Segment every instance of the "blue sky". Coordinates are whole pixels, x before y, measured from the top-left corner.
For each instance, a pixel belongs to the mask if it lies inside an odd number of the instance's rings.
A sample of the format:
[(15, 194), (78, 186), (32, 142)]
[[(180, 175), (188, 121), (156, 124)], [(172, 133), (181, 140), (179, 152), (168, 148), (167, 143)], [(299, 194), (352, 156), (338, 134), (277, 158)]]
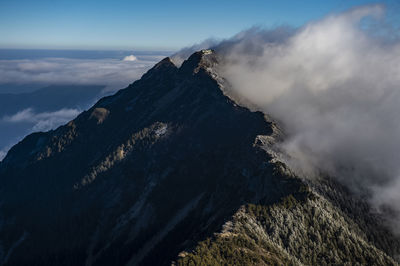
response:
[(374, 3), (378, 1), (356, 0), (331, 0), (299, 1), (293, 0), (265, 1), (227, 1), (223, 0), (205, 1), (183, 1), (179, 0), (161, 1), (148, 0), (140, 1), (116, 0), (112, 1), (100, 0), (95, 1), (73, 0), (66, 1), (62, 0), (0, 0), (0, 48), (30, 48), (53, 49), (124, 49), (147, 50), (175, 50), (185, 46), (190, 45), (210, 37), (221, 38), (227, 38), (242, 30), (255, 25), (270, 27), (284, 24), (299, 26), (310, 20), (318, 19), (331, 12), (339, 12), (358, 5)]

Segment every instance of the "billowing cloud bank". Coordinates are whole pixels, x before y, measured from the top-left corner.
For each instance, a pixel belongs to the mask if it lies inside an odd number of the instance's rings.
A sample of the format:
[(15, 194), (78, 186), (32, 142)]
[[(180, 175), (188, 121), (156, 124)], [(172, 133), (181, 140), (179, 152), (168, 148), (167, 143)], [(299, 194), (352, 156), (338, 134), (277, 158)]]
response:
[[(353, 9), (345, 13), (331, 15), (319, 21), (312, 22), (299, 29), (281, 28), (270, 30), (250, 29), (213, 47), (225, 58), (220, 72), (232, 84), (235, 94), (249, 101), (281, 124), (287, 137), (279, 148), (289, 155), (286, 159), (290, 166), (306, 176), (312, 176), (321, 172), (335, 177), (355, 191), (367, 195), (371, 203), (378, 211), (389, 208), (400, 214), (400, 42), (391, 36), (384, 36), (390, 26), (385, 23), (385, 9), (379, 5), (370, 5)], [(400, 233), (400, 223), (398, 214), (392, 222)]]
[(361, 191), (368, 194), (372, 203), (378, 210), (387, 206), (400, 213), (400, 42), (393, 41), (388, 42), (381, 36), (373, 35), (367, 30), (363, 29), (366, 23), (365, 19), (379, 19), (385, 12), (380, 5), (361, 7), (342, 14), (331, 15), (322, 20), (311, 23), (298, 30), (253, 31), (247, 32), (230, 44), (224, 44), (223, 51), (227, 60), (222, 68), (223, 75), (231, 82), (236, 92), (282, 123), (287, 137), (280, 147), (289, 155), (288, 164), (308, 176), (321, 172), (326, 173), (339, 179), (355, 191)]

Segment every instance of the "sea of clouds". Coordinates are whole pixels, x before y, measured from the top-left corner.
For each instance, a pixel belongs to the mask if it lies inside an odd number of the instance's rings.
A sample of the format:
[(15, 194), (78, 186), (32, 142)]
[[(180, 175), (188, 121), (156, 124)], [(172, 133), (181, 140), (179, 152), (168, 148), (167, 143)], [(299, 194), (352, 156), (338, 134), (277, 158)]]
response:
[(166, 56), (164, 55), (148, 55), (136, 56), (132, 54), (121, 58), (101, 58), (97, 59), (73, 58), (59, 58), (55, 57), (45, 58), (26, 59), (0, 60), (0, 84), (30, 84), (35, 85), (40, 84), (44, 86), (51, 85), (64, 84), (105, 85), (107, 90), (111, 91), (115, 91), (124, 87), (131, 83), (138, 78), (156, 63)]

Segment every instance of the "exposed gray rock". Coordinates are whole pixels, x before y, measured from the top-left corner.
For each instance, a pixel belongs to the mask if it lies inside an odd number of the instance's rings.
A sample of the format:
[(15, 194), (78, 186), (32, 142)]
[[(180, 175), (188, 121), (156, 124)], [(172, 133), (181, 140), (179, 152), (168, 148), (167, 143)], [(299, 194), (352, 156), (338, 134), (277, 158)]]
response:
[[(345, 202), (336, 198), (353, 198), (348, 192), (339, 189), (336, 195), (334, 183), (329, 189), (320, 184), (312, 184), (298, 178), (280, 161), (279, 152), (273, 149), (273, 143), (284, 137), (278, 126), (268, 117), (239, 105), (229, 93), (229, 83), (218, 74), (218, 56), (212, 50), (204, 50), (194, 54), (178, 68), (167, 58), (158, 63), (139, 80), (112, 96), (103, 98), (68, 124), (49, 132), (32, 134), (12, 148), (0, 165), (0, 215), (1, 265), (159, 265), (191, 262), (185, 259), (195, 259), (196, 248), (206, 239), (222, 252), (225, 242), (238, 248), (238, 258), (247, 258), (245, 254), (258, 255), (264, 263), (269, 259), (283, 263), (306, 264), (313, 262), (327, 262), (325, 248), (330, 245), (324, 225), (334, 230), (344, 229), (344, 247), (356, 247), (365, 251), (374, 264), (394, 263), (393, 257), (399, 252), (398, 239), (392, 235), (356, 205), (352, 207), (354, 213), (364, 218), (355, 219)], [(308, 252), (315, 245), (323, 245), (305, 259), (303, 251), (297, 250), (299, 240)], [(235, 233), (252, 245), (246, 248), (235, 246)], [(261, 215), (248, 206), (256, 206), (269, 211), (269, 216)], [(337, 263), (345, 262), (344, 258), (350, 254), (337, 250)], [(291, 230), (297, 234), (283, 238), (285, 230)], [(231, 263), (228, 257), (218, 263)], [(372, 239), (368, 235), (379, 236), (381, 240)], [(320, 220), (314, 227), (310, 223)], [(301, 234), (311, 234), (309, 239)]]

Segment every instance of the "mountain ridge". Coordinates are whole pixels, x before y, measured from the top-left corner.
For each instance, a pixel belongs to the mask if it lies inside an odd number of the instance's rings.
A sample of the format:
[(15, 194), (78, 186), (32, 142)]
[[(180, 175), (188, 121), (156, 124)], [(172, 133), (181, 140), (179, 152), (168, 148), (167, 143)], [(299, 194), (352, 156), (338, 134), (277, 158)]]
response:
[[(332, 183), (332, 190), (323, 184), (310, 184), (296, 176), (284, 163), (275, 158), (270, 148), (281, 137), (277, 125), (263, 114), (239, 105), (226, 95), (229, 83), (221, 84), (224, 80), (214, 71), (219, 59), (213, 50), (203, 50), (193, 54), (178, 69), (168, 57), (164, 59), (131, 85), (111, 96), (102, 98), (92, 107), (67, 124), (47, 133), (34, 133), (12, 148), (0, 165), (1, 217), (0, 261), (2, 265), (155, 265), (203, 263), (236, 264), (271, 264), (275, 262), (287, 262), (296, 265), (315, 263), (362, 263), (364, 257), (374, 264), (396, 264), (393, 258), (399, 250), (399, 240), (386, 231), (379, 235), (366, 213), (366, 225), (348, 215), (335, 197), (343, 198), (350, 194)], [(343, 244), (328, 234), (339, 234), (341, 226), (345, 229)], [(370, 230), (371, 236), (384, 238), (383, 243), (368, 238), (363, 230)], [(287, 233), (300, 231), (309, 235), (304, 239)], [(315, 244), (324, 247), (306, 255)], [(317, 208), (327, 215), (320, 220)], [(351, 206), (350, 211), (358, 215), (357, 206)], [(335, 249), (337, 254), (330, 255), (326, 249)], [(298, 245), (304, 245), (304, 251), (297, 251)], [(215, 260), (208, 260), (211, 253)], [(322, 245), (326, 241), (330, 246)]]

